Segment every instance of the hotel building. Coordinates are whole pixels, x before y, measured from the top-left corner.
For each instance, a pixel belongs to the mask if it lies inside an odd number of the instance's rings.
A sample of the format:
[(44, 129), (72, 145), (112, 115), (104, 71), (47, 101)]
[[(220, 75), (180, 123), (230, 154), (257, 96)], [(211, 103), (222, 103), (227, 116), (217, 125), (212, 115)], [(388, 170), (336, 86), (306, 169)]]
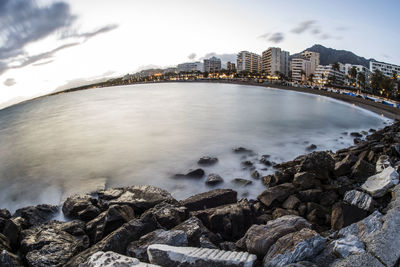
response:
[(262, 71), (266, 73), (268, 75), (276, 75), (277, 73), (281, 73), (287, 76), (288, 76), (289, 72), (289, 52), (281, 50), (281, 48), (275, 47), (271, 47), (262, 53)]
[(238, 53), (237, 58), (237, 71), (239, 72), (243, 71), (247, 71), (251, 73), (260, 73), (261, 71), (261, 56), (257, 54), (250, 52), (246, 51), (242, 51)]
[(221, 59), (214, 57), (212, 57), (208, 59), (204, 59), (204, 72), (211, 72), (209, 73), (217, 72), (221, 71)]
[(377, 70), (381, 71), (384, 75), (388, 77), (392, 77), (393, 76), (393, 72), (396, 72), (398, 76), (399, 79), (400, 77), (400, 66), (388, 63), (381, 62), (375, 61), (370, 61), (370, 71), (373, 73)]

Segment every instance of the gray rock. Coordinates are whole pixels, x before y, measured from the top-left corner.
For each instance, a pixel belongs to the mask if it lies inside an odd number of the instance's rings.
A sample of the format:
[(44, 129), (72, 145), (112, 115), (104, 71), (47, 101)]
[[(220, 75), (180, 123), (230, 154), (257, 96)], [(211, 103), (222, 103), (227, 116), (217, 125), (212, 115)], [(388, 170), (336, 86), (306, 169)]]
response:
[(366, 182), (360, 188), (369, 193), (372, 197), (376, 198), (381, 197), (387, 193), (390, 188), (399, 183), (399, 175), (396, 170), (392, 167), (388, 167), (381, 172), (368, 178)]
[(143, 236), (138, 240), (130, 243), (127, 249), (127, 255), (138, 259), (142, 261), (148, 262), (147, 251), (148, 246), (154, 244), (162, 244), (174, 246), (188, 246), (188, 240), (186, 234), (181, 230), (173, 230), (167, 231), (160, 229), (158, 229)]
[(364, 253), (366, 254), (358, 254), (350, 255), (347, 257), (343, 259), (338, 260), (329, 265), (331, 267), (350, 267), (348, 266), (355, 267), (366, 267), (364, 266), (373, 267), (386, 267), (388, 266), (382, 264), (377, 258), (368, 253)]
[(148, 247), (148, 254), (151, 263), (166, 266), (181, 266), (204, 267), (233, 267), (237, 266), (244, 267), (251, 267), (257, 259), (255, 255), (248, 254), (247, 252), (240, 252), (224, 251), (216, 249), (199, 248), (189, 247), (174, 247), (172, 246), (155, 244)]
[(59, 209), (58, 206), (52, 205), (43, 204), (35, 206), (31, 206), (19, 209), (15, 212), (14, 217), (19, 217), (17, 216), (24, 218), (26, 222), (28, 227), (34, 226), (37, 225), (44, 223), (48, 221), (55, 216)]
[(371, 164), (365, 161), (366, 160), (359, 159), (353, 166), (351, 170), (352, 170), (351, 175), (353, 178), (361, 180), (364, 180), (375, 173), (375, 167)]
[(186, 235), (188, 239), (188, 244), (189, 246), (200, 247), (202, 242), (201, 241), (201, 237), (205, 237), (209, 240), (214, 243), (218, 243), (219, 239), (216, 235), (207, 229), (203, 224), (201, 220), (194, 216), (175, 227), (173, 230), (182, 230)]
[(344, 201), (348, 203), (349, 204), (353, 205), (365, 210), (370, 211), (374, 208), (375, 204), (375, 202), (371, 196), (365, 193), (355, 190), (350, 190), (352, 191), (347, 191), (344, 196)]
[(344, 159), (339, 162), (336, 162), (334, 172), (336, 177), (337, 177), (349, 174), (351, 173), (351, 167), (357, 162), (358, 158), (352, 154), (348, 154)]
[(147, 267), (159, 266), (141, 262), (137, 259), (129, 257), (113, 252), (109, 251), (107, 252), (99, 251), (90, 256), (86, 261), (78, 266), (79, 267), (117, 267), (115, 266), (122, 267), (128, 267), (132, 266), (143, 267), (149, 266)]
[(301, 172), (306, 171), (315, 173), (319, 179), (329, 179), (329, 173), (334, 171), (335, 166), (335, 162), (331, 155), (328, 152), (324, 151), (316, 151), (318, 152), (313, 152), (305, 156), (305, 157), (300, 164), (300, 170)]
[(115, 199), (122, 195), (123, 192), (124, 194), (124, 189), (122, 188), (108, 188), (110, 189), (102, 190), (97, 192), (99, 198), (103, 200), (106, 200)]
[(326, 242), (326, 239), (322, 237), (316, 232), (307, 228), (305, 228), (297, 232), (290, 233), (278, 239), (271, 247), (268, 252), (263, 259), (264, 267), (281, 266), (285, 266), (289, 264), (308, 259), (311, 259), (317, 255), (323, 249)]
[(239, 186), (244, 186), (242, 187), (252, 184), (252, 181), (250, 180), (240, 178), (236, 178), (232, 180), (232, 183)]
[(260, 174), (257, 170), (253, 170), (255, 171), (252, 171), (251, 176), (255, 179), (259, 179), (260, 178)]
[(303, 218), (299, 216), (293, 215), (287, 215), (272, 221), (270, 221), (265, 225), (252, 225), (248, 230), (243, 238), (239, 240), (236, 244), (239, 248), (243, 249), (251, 253), (264, 257), (267, 253), (270, 248), (278, 239), (287, 234), (299, 231), (304, 228), (311, 228), (311, 225)]
[(271, 187), (266, 190), (257, 197), (264, 205), (269, 206), (276, 200), (280, 202), (282, 202), (290, 195), (294, 193), (296, 188), (293, 184), (289, 183), (286, 183)]
[(211, 185), (215, 185), (223, 182), (224, 181), (222, 177), (221, 176), (217, 174), (211, 173), (210, 175), (209, 173), (207, 180), (205, 182), (206, 184)]
[(335, 230), (338, 230), (349, 225), (353, 223), (361, 220), (367, 217), (368, 213), (367, 211), (359, 208), (357, 206), (351, 205), (344, 203), (337, 203), (332, 207), (331, 220), (331, 228)]
[(344, 237), (334, 241), (333, 244), (333, 252), (338, 256), (344, 258), (348, 257), (351, 254), (360, 254), (365, 253), (365, 249), (364, 245), (359, 239), (359, 238), (353, 235), (348, 235)]
[(240, 153), (251, 154), (253, 151), (249, 149), (242, 147), (236, 147), (238, 148), (234, 148), (233, 151), (235, 153)]
[(376, 163), (376, 172), (379, 173), (381, 172), (388, 167), (392, 166), (391, 165), (389, 156), (385, 155), (381, 155), (378, 159)]
[(0, 253), (0, 266), (9, 267), (21, 267), (23, 266), (19, 257), (16, 255), (6, 250), (2, 250)]
[(230, 189), (217, 189), (198, 194), (181, 201), (181, 205), (185, 206), (190, 211), (194, 211), (204, 209), (211, 208), (227, 204), (235, 203), (237, 200), (237, 192)]
[(84, 221), (88, 221), (95, 218), (99, 215), (101, 211), (97, 206), (97, 199), (89, 195), (74, 195), (67, 198), (62, 207), (62, 212), (63, 210), (64, 215), (70, 218), (80, 219)]
[(298, 262), (286, 265), (285, 267), (318, 267), (318, 266), (311, 262), (307, 261), (300, 261)]
[(214, 157), (206, 156), (204, 156), (200, 158), (197, 163), (200, 165), (208, 166), (216, 164), (218, 162), (218, 158)]
[(188, 217), (188, 212), (187, 208), (183, 206), (179, 206), (167, 203), (162, 203), (158, 204), (141, 215), (142, 218), (148, 216), (148, 215), (152, 215), (161, 226), (167, 229), (170, 229), (181, 223), (187, 219)]

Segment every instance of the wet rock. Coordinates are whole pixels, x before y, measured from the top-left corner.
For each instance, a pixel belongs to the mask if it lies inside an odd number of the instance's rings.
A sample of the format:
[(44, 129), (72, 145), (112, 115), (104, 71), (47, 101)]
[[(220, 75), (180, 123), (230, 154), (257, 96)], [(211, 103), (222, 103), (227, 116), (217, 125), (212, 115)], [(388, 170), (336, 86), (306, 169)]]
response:
[(335, 241), (334, 240), (333, 247), (333, 252), (340, 257), (345, 258), (349, 256), (351, 254), (358, 254), (365, 253), (365, 249), (364, 245), (356, 236), (352, 235), (349, 235)]
[(304, 228), (297, 232), (290, 233), (278, 239), (274, 245), (272, 245), (270, 249), (266, 255), (263, 260), (265, 267), (271, 266), (285, 266), (288, 264), (295, 263), (295, 262), (313, 258), (323, 249), (326, 242), (326, 239), (322, 237), (316, 232), (308, 228)]
[(219, 245), (221, 250), (230, 251), (236, 251), (237, 247), (236, 249), (236, 244), (234, 242), (224, 241), (226, 242), (221, 242)]
[(215, 267), (232, 267), (239, 266), (241, 267), (252, 266), (257, 259), (255, 255), (248, 254), (247, 252), (239, 252), (225, 251), (214, 249), (187, 247), (176, 247), (165, 245), (160, 245), (156, 244), (148, 246), (148, 251), (150, 262), (154, 264), (158, 264), (164, 266), (187, 266), (200, 267), (204, 266)]
[(392, 167), (388, 167), (381, 172), (368, 178), (366, 182), (361, 186), (361, 189), (369, 193), (372, 197), (376, 198), (381, 197), (387, 193), (390, 188), (399, 183), (399, 175), (396, 170)]
[(285, 183), (292, 182), (293, 179), (296, 172), (296, 170), (293, 166), (282, 171), (279, 171), (275, 172), (274, 177), (274, 185), (277, 185)]
[(205, 174), (204, 170), (199, 168), (198, 169), (192, 170), (185, 174), (177, 174), (176, 173), (175, 178), (194, 178), (198, 179), (203, 177)]
[(269, 221), (273, 220), (273, 216), (270, 214), (263, 214), (261, 215), (257, 217), (256, 216), (255, 224), (265, 224)]
[(276, 200), (280, 202), (283, 202), (287, 197), (295, 192), (295, 187), (293, 184), (289, 183), (286, 183), (272, 187), (269, 188), (259, 195), (258, 198), (264, 205), (269, 206)]
[(6, 250), (2, 250), (0, 253), (0, 266), (11, 267), (21, 267), (23, 266), (19, 257), (16, 255)]
[(310, 189), (306, 190), (298, 192), (298, 198), (303, 202), (320, 202), (321, 198), (323, 194), (323, 191), (319, 189)]
[(252, 181), (250, 180), (240, 178), (236, 178), (232, 180), (232, 183), (238, 186), (246, 186), (252, 184)]
[(325, 191), (322, 195), (319, 203), (322, 205), (326, 206), (330, 206), (334, 204), (338, 199), (339, 198), (338, 194), (334, 191)]
[(330, 209), (324, 207), (316, 203), (311, 202), (307, 202), (307, 213), (306, 217), (309, 222), (316, 224), (322, 225), (326, 223), (330, 224)]
[(167, 203), (161, 203), (148, 210), (140, 216), (143, 218), (150, 215), (154, 217), (158, 224), (167, 229), (170, 229), (183, 222), (188, 218), (189, 213), (186, 207), (182, 206), (175, 205)]
[(375, 173), (375, 167), (371, 164), (362, 159), (360, 160), (359, 160), (354, 164), (352, 168), (351, 177), (358, 179), (363, 180), (372, 175)]
[(319, 181), (314, 173), (304, 172), (299, 172), (301, 173), (296, 173), (294, 176), (293, 183), (294, 185), (299, 187), (303, 189), (308, 189), (317, 187), (321, 185), (321, 182)]
[(295, 195), (292, 195), (288, 197), (282, 205), (283, 208), (287, 209), (296, 210), (301, 202)]
[(186, 234), (180, 230), (173, 230), (167, 231), (160, 229), (158, 229), (143, 236), (138, 240), (130, 243), (127, 249), (127, 255), (138, 259), (142, 261), (148, 262), (147, 251), (148, 246), (154, 244), (162, 244), (174, 246), (187, 246), (188, 242)]
[(116, 266), (121, 267), (129, 267), (133, 266), (144, 267), (146, 266), (151, 267), (156, 266), (158, 265), (154, 265), (140, 262), (138, 259), (133, 258), (113, 252), (109, 251), (107, 252), (99, 251), (90, 256), (86, 261), (78, 266), (79, 267), (112, 267)]
[(360, 144), (362, 141), (362, 139), (358, 137), (356, 138), (354, 138), (353, 141), (354, 144)]
[(257, 170), (253, 170), (255, 171), (252, 171), (251, 176), (255, 179), (259, 179), (260, 178), (260, 174)]
[(234, 148), (233, 151), (235, 153), (242, 153), (249, 154), (253, 152), (252, 150), (244, 148), (245, 147), (236, 147), (238, 148)]
[(338, 177), (352, 173), (351, 172), (351, 167), (357, 162), (358, 158), (352, 154), (348, 154), (344, 159), (339, 162), (336, 162), (335, 165), (334, 173), (336, 177)]
[(8, 219), (12, 217), (11, 216), (10, 210), (9, 212), (7, 209), (0, 209), (0, 218)]
[(209, 185), (214, 185), (218, 184), (223, 183), (224, 180), (223, 179), (220, 175), (216, 174), (212, 174), (214, 173), (210, 174), (209, 175), (205, 183)]
[(216, 164), (218, 162), (218, 158), (214, 157), (206, 156), (204, 156), (200, 158), (197, 163), (200, 165), (208, 166)]
[(390, 160), (389, 156), (385, 155), (381, 155), (378, 159), (376, 163), (376, 172), (379, 173), (383, 171), (385, 169), (391, 166)]
[(108, 188), (110, 189), (102, 190), (97, 192), (99, 198), (105, 200), (115, 199), (119, 197), (124, 193), (124, 189), (122, 188)]
[(219, 238), (205, 227), (200, 219), (194, 216), (175, 227), (173, 230), (182, 230), (186, 235), (188, 240), (188, 244), (189, 246), (200, 247), (201, 245), (201, 237), (205, 237), (212, 242), (215, 243), (219, 241)]
[(97, 217), (87, 223), (87, 231), (90, 239), (93, 244), (99, 241), (104, 237), (124, 224), (134, 218), (134, 212), (132, 208), (126, 205), (119, 206), (117, 205), (113, 205), (106, 211), (102, 213)]
[(400, 144), (396, 143), (398, 144), (395, 144), (391, 145), (390, 150), (391, 148), (392, 155), (396, 156), (400, 156)]
[(283, 216), (290, 215), (299, 215), (299, 213), (297, 211), (293, 210), (288, 210), (280, 208), (276, 208), (273, 212), (272, 215), (273, 219), (276, 219)]
[(361, 134), (357, 132), (352, 132), (351, 131), (350, 136), (355, 137), (362, 137), (362, 134)]
[(262, 183), (266, 186), (272, 186), (276, 185), (276, 181), (274, 175), (265, 175), (267, 176), (263, 176), (262, 179)]
[(335, 167), (335, 162), (331, 155), (328, 152), (324, 151), (320, 151), (316, 152), (313, 152), (305, 156), (303, 160), (300, 164), (300, 170), (301, 172), (305, 171), (312, 172), (319, 178), (317, 179), (329, 179), (330, 172), (334, 172), (333, 171)]
[(306, 147), (307, 152), (308, 151), (312, 151), (318, 148), (317, 147), (315, 144), (314, 144), (312, 144)]
[(373, 210), (374, 206), (375, 206), (375, 202), (372, 198), (372, 197), (365, 193), (356, 190), (352, 190), (347, 192), (346, 192), (344, 196), (344, 201), (348, 203), (349, 204), (356, 206), (364, 210), (369, 211)]
[(194, 211), (198, 210), (211, 208), (227, 204), (234, 203), (237, 201), (237, 192), (230, 189), (217, 189), (198, 194), (181, 201), (181, 205), (185, 206), (189, 211)]
[(252, 162), (248, 160), (244, 161), (240, 163), (245, 167), (252, 167), (253, 166), (253, 162)]
[(218, 246), (217, 246), (213, 243), (206, 237), (205, 236), (201, 236), (199, 240), (200, 242), (200, 246), (201, 248), (218, 249)]
[(139, 186), (133, 186), (125, 188), (125, 191), (117, 198), (106, 201), (108, 205), (127, 205), (134, 209), (134, 213), (140, 214), (149, 209), (162, 202), (165, 202), (173, 204), (177, 202), (170, 193), (165, 190), (156, 187), (144, 185)]
[(196, 216), (202, 221), (205, 226), (213, 232), (219, 234), (227, 241), (231, 241), (236, 240), (243, 236), (249, 227), (253, 224), (255, 220), (255, 216), (253, 212), (250, 204), (245, 200), (236, 203), (209, 209), (192, 212), (191, 215)]
[(3, 234), (6, 236), (10, 243), (10, 245), (13, 249), (17, 249), (19, 246), (20, 232), (28, 226), (25, 219), (21, 217), (12, 217), (14, 218), (7, 219), (3, 230)]
[(311, 228), (311, 226), (304, 218), (294, 215), (287, 215), (272, 221), (270, 221), (265, 225), (252, 225), (248, 230), (243, 238), (236, 243), (237, 247), (238, 247), (247, 251), (250, 253), (253, 253), (262, 257), (267, 253), (272, 245), (280, 238), (290, 233), (299, 231), (304, 228)]
[(338, 230), (360, 220), (364, 219), (368, 214), (368, 212), (355, 206), (344, 203), (337, 203), (332, 207), (331, 224), (331, 228), (335, 230)]
[(62, 207), (62, 212), (63, 210), (64, 215), (70, 218), (80, 219), (84, 221), (88, 221), (94, 218), (99, 215), (101, 211), (97, 206), (97, 199), (89, 195), (74, 195), (67, 198)]
[(272, 162), (269, 160), (270, 156), (271, 155), (262, 155), (260, 159), (260, 163), (264, 164), (266, 166), (272, 166)]
[(300, 261), (298, 262), (286, 265), (285, 267), (318, 267), (318, 266), (311, 262), (307, 261)]
[(31, 206), (19, 209), (15, 212), (14, 217), (20, 216), (20, 217), (24, 218), (28, 226), (29, 227), (41, 224), (51, 219), (58, 211), (58, 207), (53, 205), (41, 204), (43, 205)]

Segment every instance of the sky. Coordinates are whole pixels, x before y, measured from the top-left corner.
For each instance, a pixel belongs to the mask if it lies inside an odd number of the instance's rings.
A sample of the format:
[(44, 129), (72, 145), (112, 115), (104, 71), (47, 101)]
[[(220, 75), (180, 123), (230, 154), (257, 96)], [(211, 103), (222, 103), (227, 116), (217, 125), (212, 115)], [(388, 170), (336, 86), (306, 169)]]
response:
[(351, 51), (361, 56), (400, 65), (400, 55), (399, 51), (400, 1), (396, 0), (375, 1), (369, 0), (336, 1), (306, 0), (283, 0), (279, 1), (257, 0), (111, 0), (0, 0), (0, 107), (58, 90), (74, 87), (94, 80), (119, 76), (153, 66), (162, 67), (173, 66), (183, 62), (202, 60), (213, 55), (219, 56), (225, 61), (233, 59), (239, 51), (246, 50), (260, 54), (269, 47), (279, 47), (293, 54), (301, 51), (315, 44)]

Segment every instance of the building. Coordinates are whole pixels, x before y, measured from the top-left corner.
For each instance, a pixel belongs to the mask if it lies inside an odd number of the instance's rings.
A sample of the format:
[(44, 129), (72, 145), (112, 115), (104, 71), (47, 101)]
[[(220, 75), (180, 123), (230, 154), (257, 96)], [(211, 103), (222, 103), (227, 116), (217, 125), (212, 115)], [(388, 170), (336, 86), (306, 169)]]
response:
[(292, 59), (291, 63), (292, 79), (294, 81), (300, 82), (303, 81), (307, 81), (308, 78), (312, 72), (312, 65), (311, 61), (303, 57), (297, 57), (293, 59)]
[(251, 73), (260, 73), (261, 71), (261, 56), (255, 53), (254, 53), (247, 51), (242, 51), (238, 53), (237, 58), (237, 70), (238, 72), (247, 71)]
[(285, 51), (282, 51), (281, 48), (273, 47), (271, 47), (262, 53), (262, 71), (266, 73), (268, 75), (275, 75), (279, 73), (281, 73), (287, 76), (288, 76), (289, 72), (289, 52)]
[(214, 73), (212, 72), (217, 72), (221, 71), (221, 59), (214, 57), (212, 57), (208, 59), (204, 59), (204, 72), (209, 72)]
[[(353, 82), (358, 83), (358, 74), (360, 73), (364, 73), (365, 79), (364, 83), (365, 82), (367, 85), (371, 80), (372, 76), (372, 72), (369, 69), (362, 65), (355, 65), (347, 63), (345, 64), (344, 65), (344, 72), (346, 76), (348, 85), (352, 85)], [(355, 67), (357, 71), (357, 76), (355, 80), (354, 82), (352, 77), (350, 77), (350, 70), (354, 67)]]
[(344, 69), (344, 65), (340, 63), (339, 64), (340, 69), (339, 71), (333, 69), (332, 65), (319, 65), (316, 69), (313, 79), (314, 83), (321, 85), (330, 84), (344, 84), (345, 82), (345, 76), (344, 71), (340, 71)]
[(317, 68), (320, 64), (320, 54), (316, 52), (309, 51), (305, 51), (301, 53), (301, 56), (310, 61), (311, 63), (311, 69), (310, 74), (316, 73), (315, 72)]
[(227, 66), (226, 69), (231, 72), (236, 72), (236, 68), (235, 63), (227, 62)]
[(177, 72), (179, 73), (184, 72), (194, 72), (198, 71), (202, 72), (203, 70), (203, 64), (200, 62), (190, 62), (186, 63), (178, 64), (177, 68)]
[(375, 61), (370, 61), (370, 71), (373, 73), (377, 70), (381, 71), (384, 75), (388, 77), (392, 77), (393, 76), (393, 72), (396, 72), (398, 76), (399, 79), (400, 77), (400, 66), (388, 63), (381, 62)]

